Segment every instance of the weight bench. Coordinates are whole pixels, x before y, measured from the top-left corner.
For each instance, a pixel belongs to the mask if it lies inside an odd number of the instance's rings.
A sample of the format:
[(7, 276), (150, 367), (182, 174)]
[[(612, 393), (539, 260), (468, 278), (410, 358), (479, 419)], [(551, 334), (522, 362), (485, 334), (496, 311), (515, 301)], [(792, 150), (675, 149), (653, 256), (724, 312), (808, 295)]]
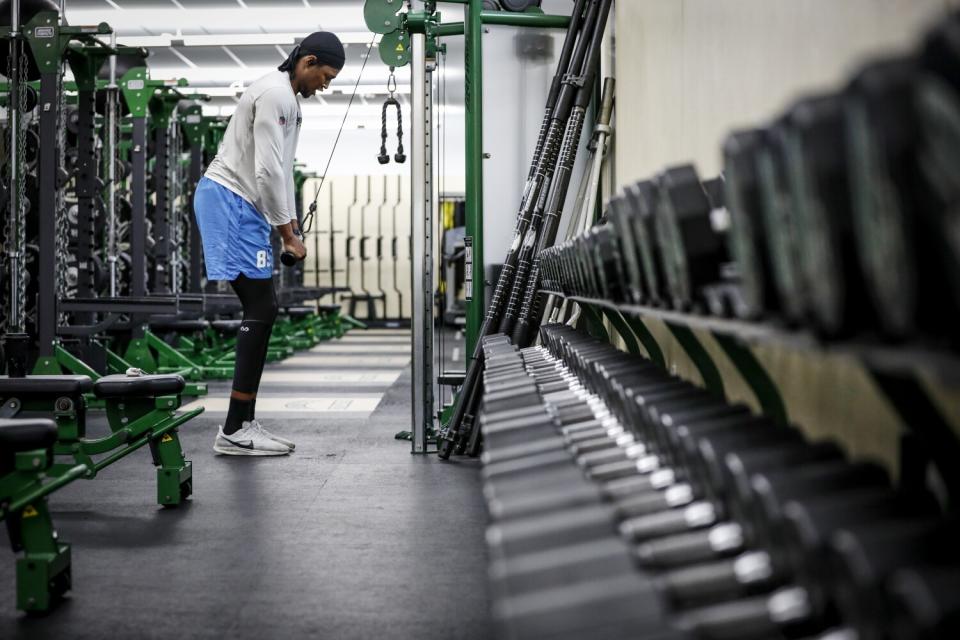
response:
[(316, 311), (314, 307), (302, 306), (297, 306), (293, 307), (287, 307), (285, 311), (286, 315), (292, 319), (302, 319), (316, 315)]
[(239, 331), (242, 324), (242, 320), (230, 319), (225, 320), (216, 320), (210, 321), (210, 328), (222, 337), (235, 337)]
[(85, 474), (85, 465), (76, 465), (68, 472), (54, 478), (47, 475), (54, 459), (53, 448), (57, 440), (57, 427), (54, 421), (42, 418), (16, 420), (0, 419), (0, 520), (5, 521), (12, 551), (24, 554), (16, 560), (17, 609), (33, 612), (45, 611), (64, 593), (71, 588), (71, 565), (70, 546), (58, 540), (47, 506), (46, 496)]
[[(213, 365), (205, 361), (202, 345), (204, 333), (210, 328), (211, 323), (204, 319), (186, 319), (173, 316), (162, 316), (151, 319), (149, 326), (150, 330), (145, 331), (143, 337), (131, 340), (123, 357), (126, 362), (144, 371), (154, 374), (178, 374), (191, 382), (184, 391), (184, 395), (198, 396), (207, 395), (207, 386), (201, 382), (207, 379), (219, 379), (232, 377), (232, 367)], [(172, 346), (162, 336), (177, 335), (177, 346)]]
[(344, 336), (345, 330), (343, 320), (341, 316), (341, 305), (337, 304), (317, 304), (317, 316), (314, 321), (315, 325), (315, 332), (320, 339), (338, 338)]
[(148, 325), (152, 331), (162, 334), (167, 333), (187, 334), (201, 332), (206, 330), (210, 326), (210, 322), (202, 318), (194, 319), (185, 319), (174, 316), (159, 316), (151, 319)]
[(384, 293), (377, 294), (367, 292), (363, 293), (348, 293), (342, 295), (342, 299), (349, 300), (349, 316), (357, 318), (357, 309), (358, 303), (365, 303), (367, 310), (367, 317), (364, 319), (369, 322), (378, 320), (376, 305), (377, 301), (381, 301), (385, 304), (386, 297)]
[(281, 337), (295, 349), (307, 349), (317, 344), (322, 340), (317, 335), (315, 328), (315, 320), (320, 319), (314, 306), (297, 305), (282, 308), (280, 315), (274, 327), (274, 335)]
[(465, 380), (466, 375), (466, 371), (450, 371), (442, 375), (437, 375), (437, 383), (441, 386), (448, 386), (454, 394), (458, 393)]
[[(236, 338), (242, 325), (242, 319), (220, 319), (209, 321), (202, 347), (196, 344), (191, 356), (199, 365), (208, 378), (228, 379), (233, 376), (233, 369), (235, 362), (235, 354)], [(268, 349), (267, 362), (273, 362), (279, 360), (288, 355), (285, 347), (273, 346)], [(181, 344), (185, 340), (181, 337)]]
[[(21, 378), (0, 377), (0, 417), (53, 417), (57, 426), (57, 441), (53, 448), (55, 456), (71, 459), (69, 463), (53, 463), (50, 473), (56, 476), (72, 473), (76, 465), (85, 465), (85, 478), (94, 478), (99, 471), (146, 445), (150, 446), (153, 462), (157, 469), (158, 503), (164, 506), (176, 506), (192, 494), (192, 463), (184, 458), (177, 434), (177, 428), (202, 412), (203, 407), (181, 414), (176, 414), (186, 382), (178, 375), (142, 375), (110, 375), (93, 382), (87, 376), (29, 376)], [(101, 438), (86, 438), (86, 406), (84, 394), (91, 392), (104, 401), (111, 434)]]

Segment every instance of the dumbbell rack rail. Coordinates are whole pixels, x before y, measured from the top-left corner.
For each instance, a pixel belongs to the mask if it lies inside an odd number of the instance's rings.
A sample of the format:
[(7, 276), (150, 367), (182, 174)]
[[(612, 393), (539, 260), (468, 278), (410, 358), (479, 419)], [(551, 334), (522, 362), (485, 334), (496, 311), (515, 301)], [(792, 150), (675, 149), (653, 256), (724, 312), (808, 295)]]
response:
[(708, 331), (737, 338), (746, 343), (759, 344), (778, 344), (800, 350), (816, 350), (828, 355), (847, 355), (857, 357), (869, 367), (893, 373), (912, 371), (922, 371), (935, 376), (937, 380), (952, 384), (960, 384), (960, 356), (943, 352), (927, 346), (884, 344), (858, 339), (832, 344), (825, 343), (810, 331), (792, 329), (774, 320), (760, 321), (750, 321), (686, 313), (651, 306), (617, 304), (607, 300), (570, 295), (551, 290), (541, 289), (542, 294), (551, 295), (571, 301), (621, 313), (626, 316), (641, 318), (646, 317), (670, 323), (683, 325), (691, 329)]

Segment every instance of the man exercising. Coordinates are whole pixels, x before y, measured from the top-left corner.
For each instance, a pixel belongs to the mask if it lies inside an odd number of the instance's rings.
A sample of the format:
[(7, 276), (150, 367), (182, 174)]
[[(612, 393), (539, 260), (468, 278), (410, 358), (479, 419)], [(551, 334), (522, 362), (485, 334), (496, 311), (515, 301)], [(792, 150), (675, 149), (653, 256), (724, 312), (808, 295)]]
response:
[(226, 130), (222, 144), (196, 188), (193, 209), (202, 238), (207, 280), (228, 280), (243, 305), (243, 319), (236, 342), (235, 371), (227, 416), (215, 439), (214, 451), (228, 455), (265, 456), (290, 454), (295, 444), (266, 430), (255, 417), (256, 397), (278, 308), (273, 280), (273, 258), (270, 240), (271, 226), (277, 229), (282, 239), (283, 249), (301, 260), (307, 255), (296, 217), (293, 167), (302, 118), (297, 93), (307, 99), (327, 88), (345, 64), (344, 47), (336, 35), (326, 32), (315, 32), (306, 37), (277, 69), (252, 83), (242, 96)]

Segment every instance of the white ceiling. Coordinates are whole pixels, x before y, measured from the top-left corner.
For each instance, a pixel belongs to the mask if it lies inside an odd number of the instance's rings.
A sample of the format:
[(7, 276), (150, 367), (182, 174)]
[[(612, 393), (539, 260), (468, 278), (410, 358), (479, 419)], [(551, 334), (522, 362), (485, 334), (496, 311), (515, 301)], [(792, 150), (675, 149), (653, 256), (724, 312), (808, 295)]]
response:
[[(302, 37), (316, 30), (334, 31), (342, 38), (347, 52), (347, 64), (329, 90), (316, 98), (318, 104), (339, 107), (349, 99), (374, 36), (367, 29), (363, 20), (363, 0), (66, 0), (65, 12), (68, 23), (78, 25), (107, 22), (115, 29), (118, 43), (148, 47), (150, 51), (148, 65), (154, 78), (187, 78), (192, 88), (214, 96), (210, 105), (229, 111), (237, 93), (247, 84), (275, 68)], [(374, 47), (361, 79), (359, 93), (361, 104), (369, 99), (379, 102), (386, 93), (388, 71)], [(398, 69), (398, 91), (404, 101), (409, 88), (408, 72)], [(449, 83), (455, 87), (462, 85), (462, 64), (450, 65), (449, 78), (461, 81)], [(452, 104), (462, 104), (462, 88), (450, 91), (448, 98)], [(462, 43), (450, 42), (451, 54), (462, 58)], [(450, 19), (462, 19), (462, 15), (450, 15)]]
[[(65, 0), (65, 16), (69, 24), (81, 25), (107, 22), (113, 26), (119, 42), (145, 46), (151, 51), (148, 64), (155, 79), (187, 78), (194, 89), (215, 96), (203, 106), (205, 113), (231, 114), (241, 88), (279, 65), (298, 39), (318, 29), (336, 32), (346, 44), (347, 64), (328, 92), (309, 101), (301, 100), (305, 124), (297, 157), (316, 169), (324, 167), (330, 148), (347, 112), (346, 107), (368, 50), (371, 54), (362, 75), (357, 98), (350, 111), (333, 171), (401, 171), (404, 165), (371, 166), (374, 152), (379, 145), (380, 113), (389, 72), (376, 50), (367, 48), (372, 36), (363, 21), (363, 0)], [(463, 145), (464, 63), (463, 37), (445, 38), (448, 52), (438, 80), (445, 98), (437, 113), (448, 128), (452, 159), (460, 158), (463, 153), (453, 150)], [(444, 22), (459, 22), (464, 18), (461, 5), (442, 3), (440, 7)], [(396, 69), (399, 98), (408, 105), (409, 67)], [(549, 13), (569, 13), (572, 0), (544, 0), (543, 9)], [(405, 135), (409, 133), (409, 111), (405, 110)], [(495, 59), (502, 57), (502, 52), (488, 51)], [(462, 168), (451, 167), (452, 173), (462, 173)]]

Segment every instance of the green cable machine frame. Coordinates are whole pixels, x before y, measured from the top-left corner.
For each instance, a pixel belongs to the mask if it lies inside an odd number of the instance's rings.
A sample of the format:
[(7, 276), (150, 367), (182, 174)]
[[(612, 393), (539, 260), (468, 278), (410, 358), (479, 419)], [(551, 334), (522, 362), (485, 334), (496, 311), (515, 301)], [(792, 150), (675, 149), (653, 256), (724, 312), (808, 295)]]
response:
[[(423, 34), (427, 56), (443, 50), (440, 38), (463, 35), (465, 43), (466, 217), (466, 244), (470, 249), (466, 259), (466, 353), (473, 353), (484, 318), (485, 283), (482, 276), (484, 260), (483, 231), (483, 127), (482, 104), (483, 93), (482, 38), (484, 24), (536, 28), (566, 28), (571, 20), (569, 16), (543, 14), (538, 8), (522, 13), (483, 10), (483, 0), (428, 0), (423, 2), (424, 11), (400, 11), (410, 4), (397, 0), (366, 0), (364, 7), (365, 22), (371, 31), (382, 35), (378, 50), (384, 63), (395, 68), (412, 62), (412, 43), (415, 35)], [(430, 421), (429, 429), (416, 418), (413, 425), (412, 452), (425, 453), (427, 435), (432, 429), (432, 411), (426, 411), (423, 419)], [(465, 22), (443, 23), (436, 7), (439, 2), (465, 5)], [(475, 265), (480, 265), (479, 277), (473, 277)]]

